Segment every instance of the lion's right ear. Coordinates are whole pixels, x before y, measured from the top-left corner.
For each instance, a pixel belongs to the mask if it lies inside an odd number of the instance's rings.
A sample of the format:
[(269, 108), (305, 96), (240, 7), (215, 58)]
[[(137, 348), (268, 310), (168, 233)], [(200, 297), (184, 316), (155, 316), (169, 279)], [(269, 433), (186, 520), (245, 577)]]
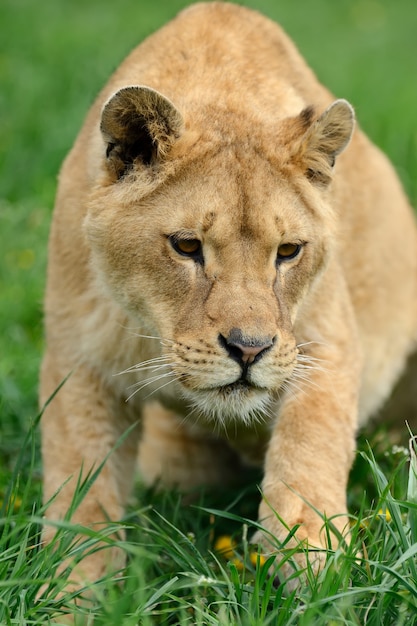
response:
[(313, 109), (309, 108), (303, 111), (299, 117), (299, 126), (307, 125), (307, 129), (295, 145), (293, 152), (292, 159), (304, 173), (311, 182), (321, 187), (327, 186), (331, 179), (336, 158), (347, 146), (353, 133), (355, 122), (355, 116), (352, 106), (345, 100), (339, 99), (332, 103), (316, 120), (311, 123)]
[(121, 89), (114, 94), (105, 105), (103, 109), (100, 128), (107, 146), (106, 155), (108, 165), (114, 172), (119, 180), (136, 162), (148, 167), (165, 157), (174, 141), (180, 136), (183, 125), (183, 120), (181, 114), (169, 100), (156, 91), (148, 87), (140, 86), (130, 86)]

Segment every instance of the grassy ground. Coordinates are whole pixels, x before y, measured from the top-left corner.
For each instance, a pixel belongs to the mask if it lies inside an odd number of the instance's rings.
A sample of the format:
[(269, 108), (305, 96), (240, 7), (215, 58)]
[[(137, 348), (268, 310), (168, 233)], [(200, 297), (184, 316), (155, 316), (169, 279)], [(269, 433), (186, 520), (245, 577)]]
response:
[[(37, 374), (42, 347), (41, 308), (48, 232), (58, 168), (80, 125), (87, 108), (112, 70), (136, 43), (187, 4), (182, 0), (162, 0), (152, 3), (141, 0), (55, 0), (2, 0), (0, 7), (0, 117), (1, 121), (0, 162), (0, 494), (3, 504), (0, 519), (0, 624), (44, 624), (66, 599), (54, 601), (55, 589), (43, 603), (35, 605), (34, 597), (43, 580), (49, 580), (62, 554), (82, 549), (71, 546), (71, 530), (62, 528), (62, 544), (54, 554), (35, 550), (40, 520), (40, 466), (37, 429), (35, 425)], [(354, 522), (353, 546), (347, 555), (333, 554), (321, 579), (301, 588), (296, 596), (272, 588), (265, 567), (240, 567), (242, 557), (249, 551), (241, 518), (253, 518), (258, 495), (255, 487), (244, 493), (225, 494), (221, 502), (207, 494), (199, 508), (182, 507), (179, 495), (141, 493), (142, 510), (134, 506), (126, 521), (130, 541), (122, 546), (131, 557), (124, 593), (110, 580), (96, 588), (96, 603), (89, 609), (102, 624), (410, 624), (417, 623), (416, 548), (415, 508), (406, 488), (413, 489), (402, 452), (379, 449), (377, 460), (360, 457), (352, 475), (350, 497)], [(416, 45), (417, 6), (414, 0), (346, 0), (330, 1), (251, 0), (243, 3), (261, 10), (283, 24), (321, 78), (337, 95), (353, 102), (362, 126), (391, 157), (413, 202), (417, 206)], [(226, 559), (213, 551), (216, 535), (236, 532), (240, 560)], [(354, 548), (360, 547), (365, 558), (359, 563), (353, 558)], [(83, 550), (94, 549), (96, 536), (89, 536)], [(228, 509), (226, 516), (211, 508)]]

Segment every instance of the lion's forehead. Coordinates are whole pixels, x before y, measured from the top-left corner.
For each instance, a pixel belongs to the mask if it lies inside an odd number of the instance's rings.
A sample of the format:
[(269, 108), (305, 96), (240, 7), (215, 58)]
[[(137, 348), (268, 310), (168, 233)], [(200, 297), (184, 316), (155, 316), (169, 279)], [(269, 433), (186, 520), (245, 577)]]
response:
[(161, 204), (160, 191), (156, 192), (151, 204), (156, 207), (163, 207), (165, 224), (174, 229), (184, 228), (194, 232), (203, 239), (209, 239), (221, 246), (225, 239), (230, 243), (234, 237), (242, 242), (263, 241), (266, 246), (275, 246), (283, 239), (309, 239), (315, 226), (315, 215), (320, 207), (312, 206), (311, 198), (305, 198), (298, 187), (289, 180), (285, 172), (273, 167), (264, 155), (242, 150), (240, 146), (224, 149), (201, 159), (190, 160), (161, 191), (164, 200)]

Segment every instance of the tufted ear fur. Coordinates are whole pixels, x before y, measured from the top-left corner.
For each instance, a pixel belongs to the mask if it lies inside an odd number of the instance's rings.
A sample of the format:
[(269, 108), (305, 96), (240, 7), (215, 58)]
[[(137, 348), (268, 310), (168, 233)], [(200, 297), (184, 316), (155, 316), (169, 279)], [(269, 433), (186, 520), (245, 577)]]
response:
[(165, 157), (174, 141), (180, 136), (183, 124), (182, 116), (172, 103), (158, 92), (148, 87), (140, 86), (130, 86), (121, 89), (114, 94), (105, 105), (102, 113), (100, 129), (107, 144), (106, 154), (108, 167), (113, 171), (119, 180), (136, 163), (141, 163), (145, 166), (150, 166)]
[[(332, 172), (336, 157), (347, 147), (353, 133), (355, 118), (353, 108), (346, 100), (340, 99), (329, 106), (319, 118), (310, 125), (297, 143), (292, 160), (300, 167), (311, 182), (320, 186), (327, 186), (331, 180)], [(312, 109), (308, 108), (300, 114), (301, 121), (305, 126), (307, 118), (311, 118)]]

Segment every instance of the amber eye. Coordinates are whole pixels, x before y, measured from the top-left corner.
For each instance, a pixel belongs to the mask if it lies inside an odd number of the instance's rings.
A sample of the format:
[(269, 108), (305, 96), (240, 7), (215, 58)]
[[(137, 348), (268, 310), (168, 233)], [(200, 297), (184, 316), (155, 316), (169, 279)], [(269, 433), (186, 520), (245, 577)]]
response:
[(203, 259), (201, 242), (197, 239), (193, 239), (179, 238), (175, 236), (169, 237), (171, 244), (174, 249), (178, 254), (192, 258), (201, 263)]
[(278, 263), (294, 259), (300, 252), (302, 248), (302, 244), (290, 243), (281, 244), (278, 248), (277, 259)]

